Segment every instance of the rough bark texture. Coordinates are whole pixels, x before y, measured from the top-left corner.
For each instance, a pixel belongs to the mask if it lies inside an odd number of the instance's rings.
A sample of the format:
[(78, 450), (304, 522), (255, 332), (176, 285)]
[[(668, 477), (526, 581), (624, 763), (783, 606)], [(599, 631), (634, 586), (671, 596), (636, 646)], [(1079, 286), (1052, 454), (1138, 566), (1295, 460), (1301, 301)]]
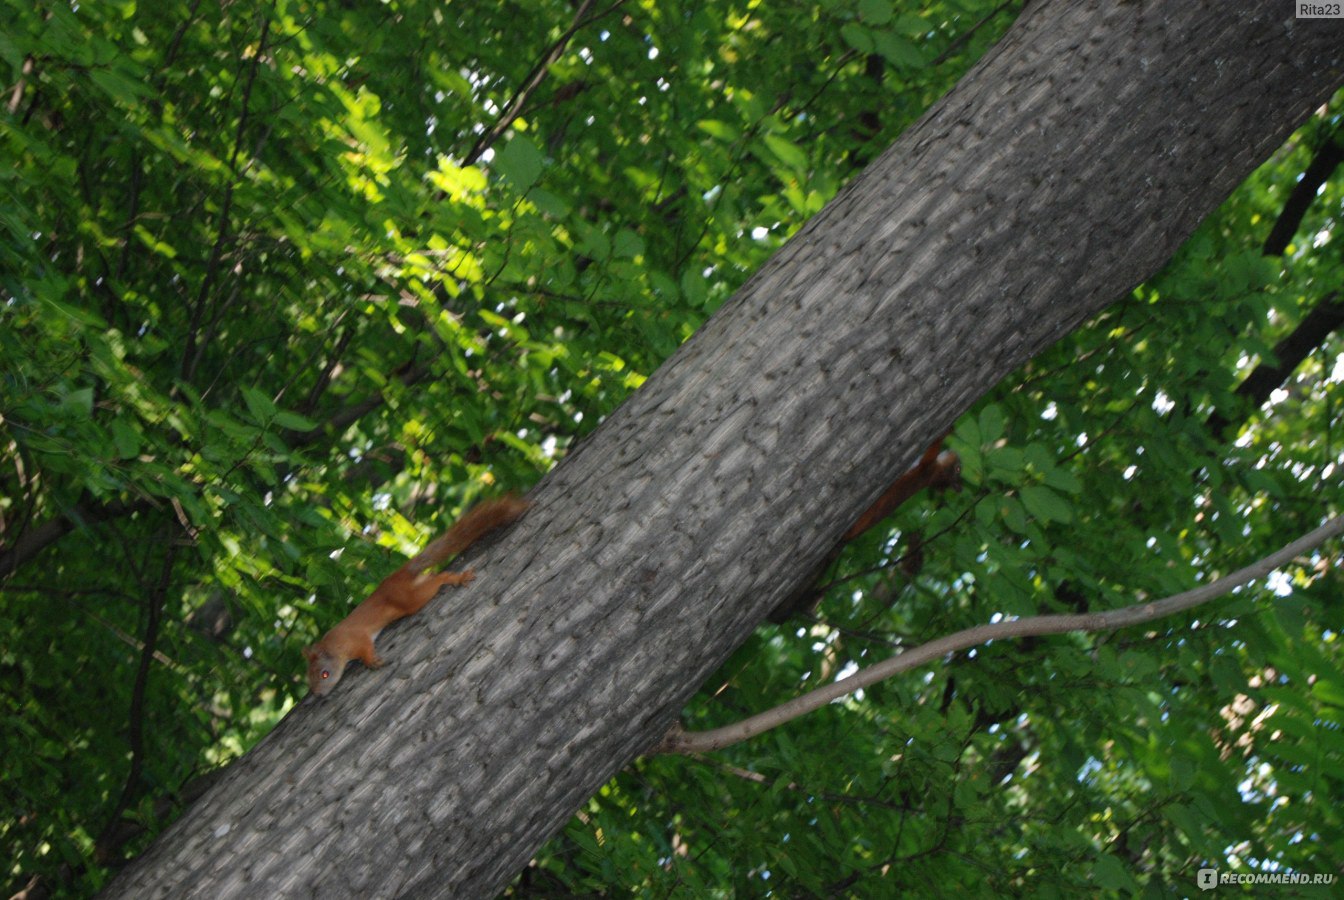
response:
[(537, 505), (482, 561), (475, 584), (446, 595), (384, 637), (387, 670), (352, 673), (327, 703), (304, 702), (111, 887), (110, 894), (131, 897), (486, 896), (498, 890), (596, 787), (663, 734), (688, 696), (814, 564), (855, 516), (961, 411), (999, 379), (1157, 269), (1185, 236), (1341, 82), (1344, 30), (1339, 22), (1293, 20), (1289, 3), (1107, 2), (1033, 3), (1007, 37), (945, 98), (799, 234), (532, 495)]

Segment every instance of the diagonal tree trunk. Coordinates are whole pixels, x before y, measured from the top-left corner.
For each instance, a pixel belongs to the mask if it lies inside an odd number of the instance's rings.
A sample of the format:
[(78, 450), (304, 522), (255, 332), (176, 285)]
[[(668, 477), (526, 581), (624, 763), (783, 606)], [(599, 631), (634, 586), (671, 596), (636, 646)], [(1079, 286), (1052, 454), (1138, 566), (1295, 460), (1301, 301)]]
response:
[(1156, 270), (1194, 226), (1344, 80), (1344, 22), (1294, 21), (1289, 3), (1075, 2), (1033, 2), (1004, 40), (945, 98), (812, 221), (534, 492), (535, 508), (482, 560), (474, 585), (446, 595), (383, 639), (387, 670), (352, 673), (327, 703), (305, 702), (110, 887), (112, 896), (485, 896), (497, 891), (590, 793), (664, 733), (689, 695), (816, 563), (849, 523), (961, 411), (1003, 376)]

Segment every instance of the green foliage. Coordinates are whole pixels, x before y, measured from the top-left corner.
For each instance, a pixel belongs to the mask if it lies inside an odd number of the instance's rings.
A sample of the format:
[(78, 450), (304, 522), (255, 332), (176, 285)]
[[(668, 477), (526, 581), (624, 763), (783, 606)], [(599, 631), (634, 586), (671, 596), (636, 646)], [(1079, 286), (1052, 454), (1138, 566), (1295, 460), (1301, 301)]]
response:
[[(89, 893), (108, 877), (104, 862), (141, 849), (210, 772), (258, 741), (300, 695), (298, 650), (478, 494), (530, 483), (633, 390), (778, 246), (968, 68), (1014, 14), (984, 1), (593, 5), (573, 32), (575, 4), (301, 3), (102, 2), (8, 7), (0, 17), (3, 170), (0, 209), (0, 669), (5, 769), (0, 849), (12, 890), (36, 876), (60, 893)], [(1315, 559), (1211, 611), (1141, 631), (993, 645), (884, 684), (709, 760), (643, 759), (603, 788), (518, 880), (516, 892), (799, 893), (1155, 891), (1189, 883), (1198, 867), (1337, 871), (1343, 694), (1338, 569)], [(1209, 220), (1164, 272), (1012, 378), (960, 420), (952, 437), (968, 483), (961, 494), (916, 498), (839, 560), (817, 617), (763, 630), (734, 656), (685, 713), (691, 728), (728, 722), (893, 651), (1001, 615), (1106, 608), (1176, 591), (1261, 555), (1317, 521), (1338, 496), (1336, 339), (1325, 339), (1267, 406), (1248, 404), (1234, 389), (1341, 279), (1339, 178), (1321, 191), (1285, 257), (1264, 258), (1258, 245), (1333, 120), (1307, 127)]]

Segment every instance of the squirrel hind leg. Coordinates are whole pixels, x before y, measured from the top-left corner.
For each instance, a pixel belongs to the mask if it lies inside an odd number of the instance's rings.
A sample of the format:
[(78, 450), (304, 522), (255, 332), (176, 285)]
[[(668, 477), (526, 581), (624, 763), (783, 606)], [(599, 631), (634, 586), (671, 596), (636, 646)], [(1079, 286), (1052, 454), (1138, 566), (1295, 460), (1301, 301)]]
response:
[(445, 586), (463, 586), (474, 580), (475, 576), (474, 570), (468, 569), (461, 572), (448, 572), (427, 576), (428, 583), (432, 586), (430, 595), (436, 592), (438, 588)]

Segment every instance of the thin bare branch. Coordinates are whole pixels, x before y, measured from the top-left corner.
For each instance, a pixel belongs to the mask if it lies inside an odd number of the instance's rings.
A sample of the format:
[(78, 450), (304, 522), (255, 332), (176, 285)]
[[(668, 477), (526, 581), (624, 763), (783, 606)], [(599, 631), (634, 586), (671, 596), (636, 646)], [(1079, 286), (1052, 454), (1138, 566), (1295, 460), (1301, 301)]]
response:
[(464, 158), (464, 165), (471, 165), (496, 141), (521, 114), (528, 99), (544, 79), (549, 69), (561, 56), (568, 45), (569, 40), (580, 30), (592, 22), (603, 17), (623, 4), (626, 0), (619, 0), (591, 18), (586, 18), (594, 0), (583, 0), (576, 12), (572, 23), (551, 46), (524, 79), (523, 84), (510, 101), (505, 112), (495, 124), (479, 138)]
[(1157, 601), (1140, 603), (1104, 612), (1036, 616), (976, 626), (921, 645), (810, 692), (781, 705), (728, 726), (701, 732), (687, 732), (674, 725), (651, 753), (696, 753), (720, 749), (756, 736), (862, 688), (953, 653), (994, 640), (1060, 633), (1107, 631), (1143, 623), (1179, 613), (1222, 596), (1289, 563), (1299, 555), (1344, 532), (1344, 516), (1335, 516), (1314, 530), (1267, 557), (1208, 584)]

